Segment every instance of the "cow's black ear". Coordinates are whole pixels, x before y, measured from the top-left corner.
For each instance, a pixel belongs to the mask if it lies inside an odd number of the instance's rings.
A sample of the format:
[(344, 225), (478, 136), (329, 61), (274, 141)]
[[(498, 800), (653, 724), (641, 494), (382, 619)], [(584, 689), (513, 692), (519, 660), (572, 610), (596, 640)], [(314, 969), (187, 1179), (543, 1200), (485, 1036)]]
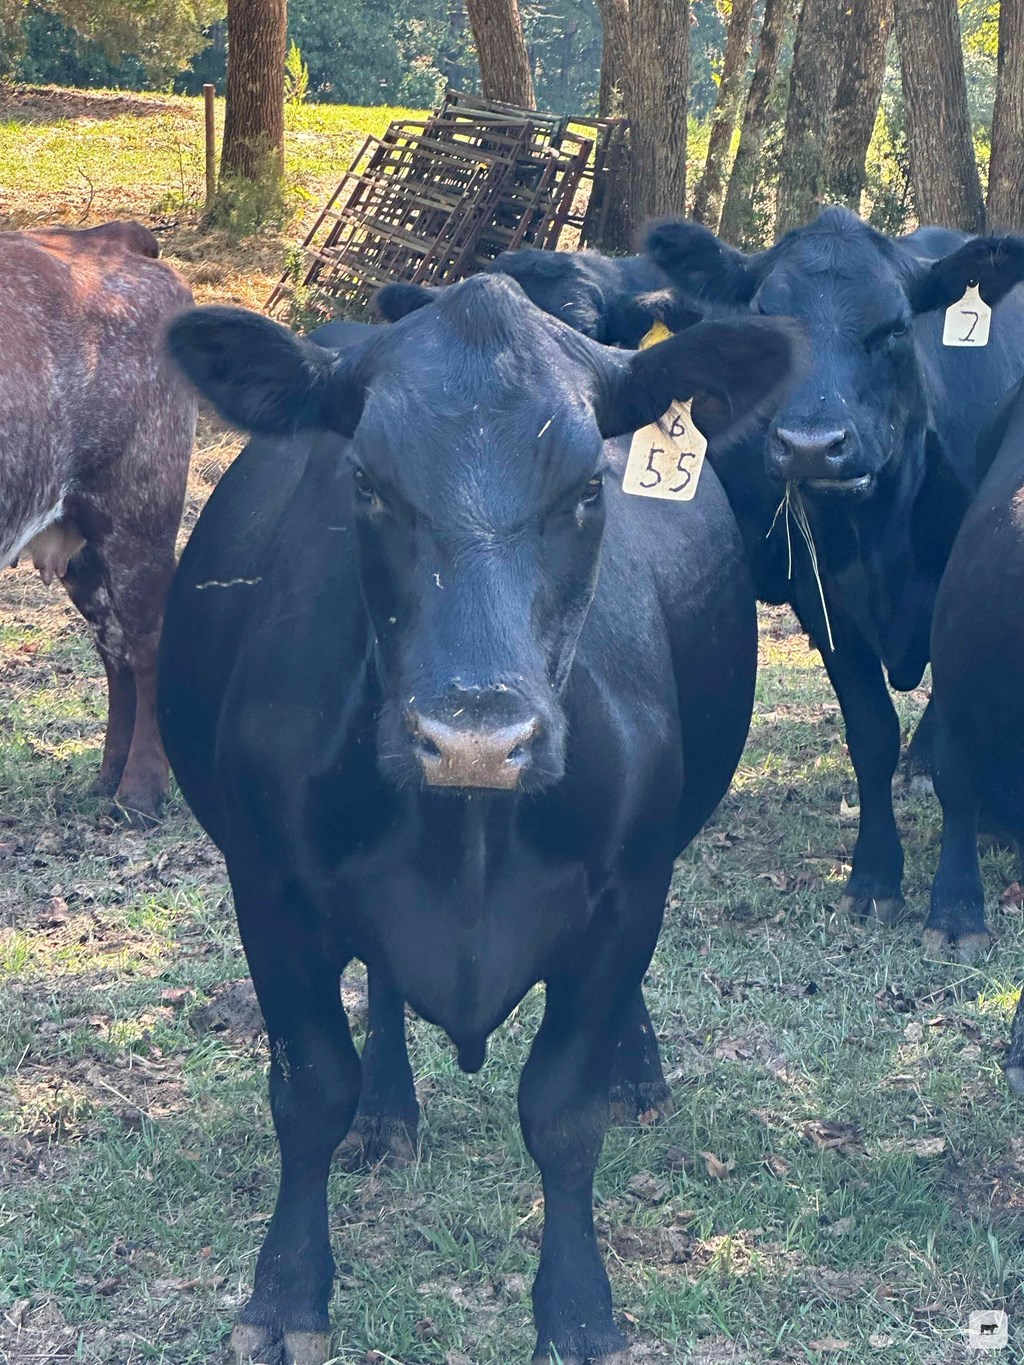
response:
[(615, 364), (606, 373), (595, 408), (602, 434), (607, 438), (635, 430), (663, 416), (673, 400), (693, 400), (693, 419), (708, 438), (734, 437), (779, 399), (786, 386), (804, 366), (804, 344), (797, 324), (786, 320), (752, 317), (744, 319), (704, 322)]
[(311, 428), (325, 428), (350, 437), (360, 417), (365, 386), (352, 363), (353, 347), (345, 355), (344, 362), (327, 350), (298, 337), (283, 326), (246, 310), (222, 307), (193, 308), (177, 318), (169, 328), (167, 342), (172, 357), (203, 396), (207, 398), (227, 420), (249, 432), (265, 435), (284, 435)]
[(658, 224), (650, 230), (645, 241), (645, 252), (662, 270), (684, 297), (727, 305), (746, 305), (758, 288), (759, 278), (754, 265), (757, 260), (724, 243), (707, 228), (694, 222), (675, 220)]
[(375, 312), (386, 321), (395, 322), (436, 300), (440, 290), (417, 284), (405, 283), (396, 283), (381, 287), (374, 296), (373, 303)]
[(1016, 285), (1024, 281), (1024, 237), (1006, 235), (974, 238), (955, 251), (919, 270), (910, 281), (907, 291), (912, 310), (916, 314), (947, 308), (961, 298), (970, 284), (978, 284), (982, 299), (993, 307)]

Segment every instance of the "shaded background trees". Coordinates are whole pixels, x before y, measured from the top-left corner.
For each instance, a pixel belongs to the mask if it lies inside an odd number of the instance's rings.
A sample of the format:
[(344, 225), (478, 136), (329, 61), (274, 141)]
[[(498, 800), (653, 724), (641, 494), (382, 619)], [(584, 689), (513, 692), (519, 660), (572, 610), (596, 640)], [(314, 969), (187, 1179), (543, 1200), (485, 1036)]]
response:
[[(458, 0), (290, 0), (287, 31), (309, 66), (311, 99), (428, 108), (449, 83), (529, 104), (566, 113), (627, 115), (633, 122), (633, 180), (617, 214), (615, 244), (626, 247), (645, 216), (688, 209), (738, 245), (758, 246), (832, 202), (847, 203), (888, 231), (910, 227), (917, 217), (971, 227), (1024, 227), (1024, 0), (777, 0)], [(192, 92), (211, 79), (223, 92), (230, 44), (222, 0), (183, 0), (170, 6), (147, 0), (0, 0), (0, 70), (27, 81), (143, 88), (174, 80), (176, 89)]]

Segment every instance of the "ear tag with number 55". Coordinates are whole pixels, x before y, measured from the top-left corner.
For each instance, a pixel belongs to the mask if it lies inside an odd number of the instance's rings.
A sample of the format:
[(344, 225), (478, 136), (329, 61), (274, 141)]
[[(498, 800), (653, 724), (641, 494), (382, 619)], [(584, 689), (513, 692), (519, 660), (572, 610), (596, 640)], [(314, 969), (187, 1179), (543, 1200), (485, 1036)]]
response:
[(689, 502), (695, 496), (707, 448), (707, 440), (693, 423), (689, 402), (675, 401), (659, 420), (636, 431), (632, 439), (622, 485), (624, 492), (642, 496)]
[(949, 307), (946, 312), (942, 341), (944, 346), (965, 347), (984, 347), (989, 341), (991, 309), (982, 299), (977, 284), (970, 284), (961, 299)]

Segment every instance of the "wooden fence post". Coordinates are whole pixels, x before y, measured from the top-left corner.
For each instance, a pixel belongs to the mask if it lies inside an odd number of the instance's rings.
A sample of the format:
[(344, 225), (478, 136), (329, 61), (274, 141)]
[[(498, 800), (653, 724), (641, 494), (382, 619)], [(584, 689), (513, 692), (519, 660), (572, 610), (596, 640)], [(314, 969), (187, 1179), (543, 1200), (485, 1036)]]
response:
[(216, 193), (216, 150), (215, 127), (215, 85), (205, 83), (203, 87), (205, 119), (205, 140), (206, 212), (212, 209)]

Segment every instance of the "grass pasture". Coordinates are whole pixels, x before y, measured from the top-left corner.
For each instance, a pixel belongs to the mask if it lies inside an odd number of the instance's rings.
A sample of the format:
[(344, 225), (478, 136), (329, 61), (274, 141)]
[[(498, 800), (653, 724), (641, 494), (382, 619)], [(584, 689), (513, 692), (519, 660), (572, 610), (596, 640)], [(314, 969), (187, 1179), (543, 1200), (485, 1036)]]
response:
[[(611, 1131), (596, 1181), (599, 1234), (638, 1365), (937, 1364), (1024, 1358), (1024, 1125), (999, 1067), (1024, 968), (1024, 920), (1008, 852), (987, 852), (983, 864), (997, 949), (975, 966), (923, 960), (917, 939), (936, 853), (938, 806), (923, 796), (900, 801), (911, 923), (889, 931), (836, 914), (853, 841), (855, 793), (837, 707), (818, 661), (786, 612), (764, 611), (756, 719), (735, 785), (711, 826), (681, 858), (647, 991), (677, 1109), (665, 1123)], [(22, 566), (0, 580), (0, 1364), (212, 1365), (248, 1287), (275, 1190), (276, 1161), (265, 1091), (261, 1022), (248, 992), (222, 862), (178, 801), (155, 832), (124, 830), (86, 794), (99, 760), (104, 701), (100, 666), (69, 603)], [(541, 1226), (540, 1181), (520, 1142), (515, 1115), (515, 1079), (540, 1011), (534, 993), (495, 1037), (481, 1074), (463, 1077), (437, 1031), (411, 1023), (412, 1057), (425, 1117), (418, 1161), (405, 1169), (334, 1173), (329, 1197), (338, 1281), (333, 1309), (338, 1365), (510, 1365), (531, 1351), (529, 1291)], [(178, 114), (92, 116), (71, 101), (58, 121), (0, 109), (0, 213), (13, 222), (79, 217), (54, 178), (95, 137), (91, 220), (132, 212), (165, 229), (165, 250), (204, 298), (261, 303), (280, 263), (281, 240), (272, 234), (238, 248), (159, 204), (175, 162), (144, 142), (137, 156), (122, 150), (128, 128)], [(307, 145), (310, 194), (337, 178), (333, 149), (357, 135), (346, 118), (382, 127), (392, 112), (306, 109), (291, 117), (332, 120), (330, 132)], [(187, 525), (238, 448), (236, 440), (205, 421), (193, 462)], [(1016, 1343), (1004, 1356), (966, 1352), (962, 1331), (972, 1308), (1008, 1307)], [(357, 975), (345, 987), (357, 1033), (366, 1011)], [(900, 700), (906, 730), (922, 711), (924, 692)], [(11, 166), (39, 178), (12, 193)]]

